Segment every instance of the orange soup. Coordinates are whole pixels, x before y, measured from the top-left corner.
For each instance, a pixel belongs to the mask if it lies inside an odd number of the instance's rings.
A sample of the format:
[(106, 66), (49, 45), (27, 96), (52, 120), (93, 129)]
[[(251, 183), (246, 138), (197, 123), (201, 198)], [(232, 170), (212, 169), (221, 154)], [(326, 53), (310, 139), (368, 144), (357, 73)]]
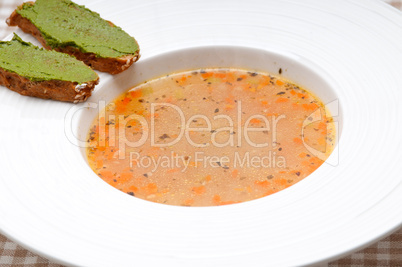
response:
[(145, 200), (172, 205), (191, 206), (213, 206), (244, 202), (273, 194), (297, 183), (317, 169), (327, 158), (333, 150), (335, 143), (335, 129), (333, 121), (320, 99), (306, 90), (290, 82), (266, 73), (235, 69), (211, 68), (170, 74), (141, 84), (129, 90), (108, 104), (91, 125), (88, 137), (87, 157), (90, 166), (97, 175), (110, 185), (128, 194)]

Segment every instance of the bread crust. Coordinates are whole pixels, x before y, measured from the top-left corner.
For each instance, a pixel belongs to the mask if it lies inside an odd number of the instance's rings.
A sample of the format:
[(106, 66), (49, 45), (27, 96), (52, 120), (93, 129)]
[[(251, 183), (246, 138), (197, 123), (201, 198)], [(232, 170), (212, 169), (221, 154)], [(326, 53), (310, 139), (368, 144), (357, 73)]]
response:
[(90, 95), (95, 86), (99, 81), (99, 79), (82, 84), (78, 84), (77, 82), (73, 82), (57, 80), (41, 81), (32, 81), (15, 73), (6, 70), (0, 67), (0, 84), (22, 95), (38, 97), (44, 99), (51, 99), (61, 101), (77, 103), (86, 101)]
[[(87, 65), (94, 69), (112, 74), (116, 74), (120, 73), (128, 68), (135, 62), (139, 59), (140, 56), (138, 51), (133, 55), (126, 55), (121, 57), (115, 58), (102, 58), (93, 53), (87, 53), (81, 52), (78, 48), (70, 46), (61, 47), (55, 48), (53, 50), (60, 52), (66, 53), (77, 58), (78, 60), (82, 61)], [(23, 17), (15, 11), (14, 11), (6, 21), (9, 26), (17, 26), (26, 33), (32, 34), (42, 45), (46, 49), (52, 51), (52, 47), (48, 46), (42, 34), (36, 26), (28, 19)], [(17, 8), (18, 11), (22, 6), (22, 5)], [(26, 2), (26, 3), (35, 4), (32, 2)], [(110, 21), (109, 24), (114, 25)]]

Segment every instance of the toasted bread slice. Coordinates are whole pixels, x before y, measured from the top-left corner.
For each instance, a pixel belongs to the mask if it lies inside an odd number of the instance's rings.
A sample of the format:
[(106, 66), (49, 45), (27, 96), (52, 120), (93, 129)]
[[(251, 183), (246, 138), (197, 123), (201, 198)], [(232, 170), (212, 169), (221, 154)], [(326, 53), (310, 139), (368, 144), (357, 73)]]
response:
[(114, 24), (101, 18), (98, 13), (93, 12), (83, 6), (78, 5), (68, 0), (38, 0), (35, 2), (27, 2), (18, 7), (7, 20), (8, 25), (13, 26), (19, 26), (24, 32), (29, 33), (36, 37), (46, 49), (51, 49), (72, 55), (94, 69), (113, 74), (120, 73), (132, 65), (139, 57), (139, 46), (135, 39)]
[(54, 51), (49, 51), (31, 44), (23, 41), (15, 34), (11, 41), (4, 41), (0, 42), (0, 84), (10, 89), (23, 95), (76, 103), (85, 101), (90, 95), (96, 84), (98, 84), (99, 78), (96, 72), (80, 61), (71, 56)]

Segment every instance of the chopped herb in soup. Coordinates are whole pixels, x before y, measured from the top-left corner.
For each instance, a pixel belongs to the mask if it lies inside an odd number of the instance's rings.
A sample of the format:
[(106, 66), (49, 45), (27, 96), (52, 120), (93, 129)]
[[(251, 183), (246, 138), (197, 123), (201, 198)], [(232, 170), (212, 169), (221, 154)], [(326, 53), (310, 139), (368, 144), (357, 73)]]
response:
[(107, 183), (125, 193), (145, 200), (172, 205), (191, 206), (214, 206), (244, 202), (273, 194), (297, 183), (315, 171), (331, 153), (335, 144), (335, 128), (331, 118), (320, 99), (308, 91), (288, 81), (265, 73), (234, 69), (211, 68), (170, 74), (141, 84), (129, 90), (108, 104), (95, 120), (90, 128), (87, 151), (88, 161), (93, 171)]

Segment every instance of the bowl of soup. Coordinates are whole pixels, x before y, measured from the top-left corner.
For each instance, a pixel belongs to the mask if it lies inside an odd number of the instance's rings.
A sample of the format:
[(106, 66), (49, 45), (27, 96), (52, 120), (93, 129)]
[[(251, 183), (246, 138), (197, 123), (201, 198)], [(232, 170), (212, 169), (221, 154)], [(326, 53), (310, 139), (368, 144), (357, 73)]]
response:
[(334, 88), (325, 78), (325, 73), (308, 61), (291, 55), (251, 48), (227, 46), (212, 46), (185, 49), (167, 53), (139, 62), (131, 69), (104, 83), (87, 104), (90, 108), (84, 109), (79, 120), (78, 136), (81, 141), (81, 154), (99, 180), (124, 193), (140, 199), (162, 204), (181, 206), (216, 206), (240, 203), (269, 196), (290, 187), (306, 178), (325, 163), (335, 149), (340, 133), (340, 110)]

